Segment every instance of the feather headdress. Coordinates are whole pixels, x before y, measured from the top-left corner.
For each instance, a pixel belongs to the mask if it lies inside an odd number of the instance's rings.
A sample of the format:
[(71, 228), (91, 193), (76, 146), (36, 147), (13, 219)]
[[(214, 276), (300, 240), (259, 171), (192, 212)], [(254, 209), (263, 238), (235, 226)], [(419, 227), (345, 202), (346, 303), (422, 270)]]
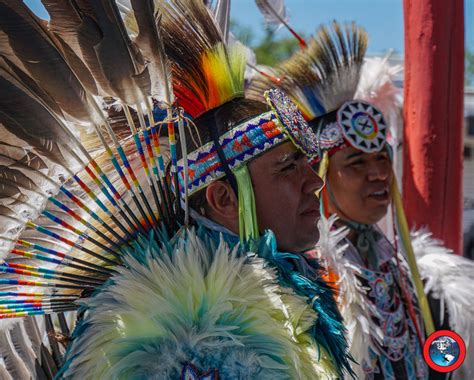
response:
[[(200, 2), (188, 0), (160, 1), (129, 1), (130, 23), (128, 31), (121, 15), (126, 9), (112, 1), (43, 0), (51, 16), (49, 24), (33, 15), (23, 3), (0, 0), (0, 82), (0, 118), (3, 140), (0, 146), (0, 208), (2, 261), (0, 265), (0, 319), (43, 315), (53, 357), (46, 371), (52, 374), (62, 365), (62, 350), (55, 337), (55, 314), (63, 335), (69, 335), (63, 312), (79, 310), (80, 316), (86, 309), (79, 307), (82, 299), (91, 297), (110, 286), (117, 274), (132, 271), (135, 264), (146, 271), (145, 256), (157, 258), (159, 245), (165, 261), (181, 241), (176, 231), (184, 231), (179, 194), (197, 191), (226, 173), (224, 165), (237, 170), (253, 157), (288, 139), (311, 157), (317, 156), (316, 138), (302, 117), (280, 90), (267, 93), (269, 108), (259, 105), (258, 114), (245, 115), (246, 121), (238, 120), (222, 134), (211, 131), (215, 111), (229, 102), (242, 102), (246, 51), (237, 44), (226, 46), (224, 21), (217, 25), (215, 16)], [(194, 117), (209, 120), (210, 139), (188, 154), (182, 143), (182, 163), (178, 164), (176, 143), (185, 141), (186, 122), (181, 107)], [(306, 332), (315, 315), (299, 297), (294, 298), (297, 319), (303, 307), (307, 312), (302, 319)], [(168, 178), (160, 131), (163, 124), (167, 126), (171, 174)], [(195, 251), (179, 257), (191, 260), (182, 273), (193, 267), (201, 276), (201, 269), (193, 259), (208, 267)], [(312, 371), (313, 340), (304, 334), (308, 370)], [(158, 103), (168, 110), (165, 121), (155, 120), (152, 106)], [(11, 373), (23, 375), (27, 369), (18, 364)], [(336, 317), (337, 333), (341, 338), (343, 329)], [(264, 365), (282, 369), (281, 363), (269, 362)], [(175, 138), (175, 123), (181, 138)], [(128, 253), (133, 254), (133, 263), (126, 258)], [(281, 325), (286, 332), (288, 324), (284, 320)], [(338, 343), (344, 355), (344, 342)], [(84, 324), (75, 331), (81, 334)]]
[(163, 34), (165, 50), (172, 63), (173, 85), (176, 97), (179, 103), (189, 114), (195, 118), (210, 110), (215, 108), (236, 97), (243, 96), (244, 76), (246, 59), (245, 52), (242, 46), (237, 44), (227, 46), (223, 35), (216, 24), (210, 10), (201, 1), (181, 0), (170, 2), (161, 2)]
[(257, 77), (248, 91), (248, 96), (253, 97), (264, 87), (276, 86), (275, 80), (270, 84), (269, 76), (279, 78), (277, 85), (285, 90), (291, 96), (313, 128), (320, 136), (319, 143), (323, 150), (333, 152), (346, 146), (353, 146), (360, 150), (367, 152), (379, 151), (385, 145), (387, 128), (382, 113), (373, 105), (363, 101), (358, 101), (354, 98), (360, 78), (362, 64), (367, 46), (367, 35), (364, 30), (353, 23), (342, 26), (334, 21), (330, 29), (322, 25), (306, 50), (297, 53), (287, 61), (280, 65), (269, 75)]
[[(175, 226), (174, 209), (170, 201), (169, 185), (164, 179), (164, 159), (151, 111), (152, 86), (150, 80), (151, 66), (165, 82), (159, 54), (152, 56), (129, 38), (114, 2), (91, 2), (43, 1), (52, 18), (49, 24), (38, 18), (23, 3), (1, 0), (0, 5), (0, 82), (0, 117), (2, 141), (0, 145), (0, 259), (0, 319), (45, 314), (54, 359), (48, 358), (46, 349), (40, 344), (34, 359), (42, 360), (51, 375), (61, 363), (61, 352), (55, 339), (51, 313), (58, 313), (59, 322), (64, 321), (61, 312), (77, 310), (76, 300), (87, 295), (106, 282), (118, 266), (123, 265), (121, 250), (138, 234), (164, 228), (171, 232)], [(107, 105), (119, 101), (123, 111), (118, 114)], [(12, 358), (9, 373), (20, 373)], [(155, 29), (154, 14), (150, 13), (149, 27)], [(148, 47), (157, 39), (148, 38)], [(64, 333), (68, 329), (61, 323)], [(13, 340), (12, 330), (8, 333)]]
[(360, 71), (367, 45), (367, 35), (365, 31), (353, 23), (344, 25), (333, 22), (330, 28), (322, 25), (317, 32), (315, 37), (310, 40), (306, 49), (296, 53), (289, 59), (274, 68), (265, 69), (268, 75), (255, 75), (246, 92), (249, 97), (258, 99), (262, 90), (277, 87), (282, 88), (298, 106), (307, 120), (311, 120), (336, 109), (346, 101), (353, 99), (359, 81)]
[[(178, 167), (181, 192), (191, 195), (206, 186), (211, 182), (226, 175), (235, 190), (237, 187), (232, 170), (244, 165), (248, 160), (272, 146), (285, 140), (289, 137), (303, 150), (312, 156), (317, 155), (314, 136), (308, 129), (295, 107), (287, 107), (283, 101), (284, 93), (270, 94), (267, 101), (274, 110), (269, 111), (265, 105), (252, 106), (253, 111), (248, 111), (237, 120), (230, 122), (231, 116), (220, 117), (222, 110), (249, 103), (244, 97), (244, 79), (246, 59), (246, 50), (242, 44), (226, 44), (224, 36), (211, 10), (206, 7), (204, 3), (188, 0), (159, 1), (162, 18), (162, 32), (165, 51), (170, 60), (174, 93), (178, 104), (189, 114), (195, 118), (198, 134), (205, 136), (200, 144), (191, 149), (187, 160), (180, 160)], [(284, 105), (295, 116), (284, 118), (280, 108)], [(185, 185), (182, 176), (187, 169), (191, 174), (189, 182)], [(307, 133), (297, 133), (304, 129)]]
[[(320, 176), (325, 177), (329, 155), (349, 146), (367, 153), (379, 152), (386, 147), (388, 127), (382, 113), (373, 103), (374, 98), (362, 100), (355, 99), (356, 91), (360, 82), (361, 68), (367, 44), (367, 35), (353, 24), (344, 28), (333, 22), (332, 31), (322, 26), (315, 40), (311, 42), (307, 52), (300, 52), (277, 68), (273, 74), (280, 77), (279, 85), (286, 90), (300, 107), (313, 128), (319, 134), (319, 144), (324, 153), (320, 168)], [(398, 225), (398, 232), (407, 253), (411, 274), (416, 290), (427, 332), (433, 331), (433, 323), (429, 307), (419, 274), (408, 234), (408, 230), (399, 192), (394, 178), (391, 188), (392, 200), (395, 206)], [(254, 88), (265, 86), (275, 86), (263, 75), (255, 83)], [(328, 186), (322, 192), (321, 198), (324, 210), (327, 211), (328, 197)], [(374, 89), (382, 90), (381, 82), (391, 88), (385, 77), (378, 85), (372, 78)], [(416, 318), (410, 298), (408, 302), (411, 318), (416, 324)], [(421, 340), (420, 330), (417, 325), (419, 339)], [(383, 69), (377, 73), (382, 77)], [(361, 89), (368, 84), (361, 83)], [(256, 90), (250, 89), (250, 95)], [(407, 295), (408, 290), (404, 289)]]

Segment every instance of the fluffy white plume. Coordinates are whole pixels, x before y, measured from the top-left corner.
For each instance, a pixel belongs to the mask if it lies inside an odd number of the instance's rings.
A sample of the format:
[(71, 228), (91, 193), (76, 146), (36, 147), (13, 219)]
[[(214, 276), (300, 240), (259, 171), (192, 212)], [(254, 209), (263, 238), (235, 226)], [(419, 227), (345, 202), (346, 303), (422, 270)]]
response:
[[(316, 373), (323, 378), (331, 378), (331, 373), (325, 371), (327, 356), (323, 350), (318, 364), (310, 358), (318, 356), (317, 349), (310, 344), (306, 332), (318, 317), (304, 299), (298, 296), (290, 289), (277, 286), (276, 274), (259, 258), (251, 256), (238, 256), (236, 249), (232, 250), (221, 240), (219, 246), (206, 242), (191, 231), (186, 233), (186, 239), (181, 240), (172, 252), (159, 252), (156, 245), (142, 246), (127, 258), (127, 267), (120, 268), (112, 284), (87, 301), (89, 310), (81, 328), (82, 332), (72, 344), (68, 360), (69, 366), (63, 374), (64, 378), (93, 378), (110, 379), (136, 377), (165, 379), (178, 377), (184, 362), (191, 360), (201, 370), (220, 368), (222, 378), (255, 378), (264, 379), (287, 378), (310, 378)], [(140, 248), (147, 252), (140, 255)], [(148, 258), (143, 262), (139, 256)]]
[[(337, 287), (339, 291), (339, 296), (338, 300), (339, 308), (344, 319), (344, 323), (348, 331), (348, 339), (351, 353), (357, 363), (370, 360), (369, 353), (369, 347), (376, 352), (377, 350), (371, 340), (370, 336), (381, 338), (382, 334), (379, 327), (372, 321), (371, 315), (369, 307), (364, 298), (366, 291), (356, 276), (357, 268), (352, 265), (343, 255), (348, 246), (346, 239), (349, 230), (345, 226), (337, 229), (333, 229), (333, 225), (337, 219), (337, 215), (331, 215), (327, 220), (323, 215), (318, 223), (320, 234), (320, 239), (317, 246), (319, 256), (329, 271), (337, 276)], [(363, 371), (361, 366), (354, 364), (353, 369), (356, 374), (357, 378), (363, 379), (366, 375)]]
[(403, 68), (401, 65), (390, 65), (389, 61), (390, 53), (383, 57), (376, 57), (366, 58), (362, 67), (361, 74), (356, 93), (355, 99), (364, 100), (375, 105), (383, 113), (386, 120), (391, 127), (391, 133), (392, 137), (399, 136), (398, 129), (402, 104), (402, 90), (395, 85), (394, 81), (396, 76), (402, 72)]
[(365, 58), (355, 97), (359, 99), (368, 101), (374, 104), (384, 112), (384, 113), (394, 106), (400, 105), (401, 97), (401, 89), (397, 87), (394, 82), (395, 78), (403, 71), (402, 65), (390, 65), (389, 61), (390, 53), (383, 57), (375, 57)]

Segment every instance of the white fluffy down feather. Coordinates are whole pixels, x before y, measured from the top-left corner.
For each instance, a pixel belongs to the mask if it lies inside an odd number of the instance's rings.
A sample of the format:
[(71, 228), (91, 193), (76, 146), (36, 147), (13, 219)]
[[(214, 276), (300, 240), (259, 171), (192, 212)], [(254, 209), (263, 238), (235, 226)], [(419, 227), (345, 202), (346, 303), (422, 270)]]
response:
[[(338, 304), (348, 332), (348, 339), (351, 349), (351, 353), (357, 363), (362, 363), (364, 360), (370, 363), (369, 348), (377, 352), (376, 348), (372, 343), (369, 335), (382, 338), (382, 333), (377, 325), (371, 321), (369, 306), (364, 299), (365, 290), (360, 283), (355, 274), (356, 269), (348, 260), (344, 259), (343, 254), (347, 247), (344, 240), (349, 231), (345, 226), (337, 229), (331, 229), (338, 217), (331, 215), (328, 220), (322, 216), (318, 224), (320, 232), (320, 239), (318, 243), (318, 252), (321, 258), (328, 268), (338, 276), (338, 280), (337, 284), (339, 291), (339, 295)], [(361, 366), (354, 364), (353, 369), (358, 378), (362, 379), (366, 377)]]
[(384, 114), (385, 118), (390, 119), (388, 121), (392, 122), (391, 118), (398, 113), (402, 105), (402, 90), (394, 85), (394, 79), (404, 68), (400, 65), (390, 65), (388, 61), (391, 55), (387, 55), (384, 57), (374, 57), (365, 59), (361, 70), (361, 74), (355, 96), (355, 99), (364, 100), (373, 104)]
[[(421, 277), (425, 282), (425, 293), (431, 292), (434, 298), (440, 299), (442, 311), (446, 307), (450, 320), (450, 328), (461, 336), (467, 345), (467, 356), (462, 366), (454, 374), (454, 378), (465, 379), (474, 378), (474, 351), (471, 347), (474, 340), (474, 273), (474, 263), (470, 260), (454, 254), (450, 250), (443, 246), (441, 241), (434, 239), (431, 234), (425, 231), (412, 232), (412, 243)], [(318, 246), (319, 255), (325, 262), (328, 268), (337, 274), (340, 297), (339, 303), (341, 312), (348, 330), (351, 352), (357, 362), (361, 363), (364, 359), (368, 360), (368, 347), (376, 351), (369, 338), (370, 334), (376, 337), (381, 333), (375, 324), (371, 323), (369, 309), (363, 298), (365, 292), (355, 274), (356, 269), (343, 256), (344, 251), (348, 246), (342, 243), (348, 232), (347, 228), (331, 229), (337, 217), (332, 216), (328, 219), (322, 218), (319, 223), (320, 239)], [(359, 366), (354, 366), (354, 370), (360, 379), (366, 377)]]
[[(402, 140), (403, 122), (402, 112), (403, 100), (403, 96), (402, 89), (396, 86), (394, 82), (397, 75), (403, 71), (402, 65), (390, 65), (389, 60), (391, 52), (384, 57), (373, 57), (365, 59), (361, 70), (361, 74), (355, 96), (355, 99), (364, 100), (376, 106), (383, 114), (385, 120), (389, 126), (389, 132), (387, 138), (388, 143), (397, 151), (398, 147)], [(398, 177), (400, 171), (398, 167), (398, 158), (396, 154), (394, 158), (395, 171)]]
[(294, 378), (331, 378), (332, 369), (328, 369), (324, 351), (319, 362), (313, 358), (318, 357), (306, 332), (317, 316), (304, 299), (294, 294), (292, 290), (279, 287), (273, 270), (267, 267), (264, 260), (254, 257), (241, 257), (221, 240), (219, 247), (214, 247), (190, 231), (170, 253), (165, 246), (160, 254), (156, 248), (145, 247), (146, 262), (141, 262), (132, 254), (126, 260), (127, 268), (120, 268), (120, 273), (113, 277), (113, 282), (96, 295), (86, 301), (89, 310), (67, 356), (68, 364), (63, 378), (85, 378), (116, 379), (133, 377), (162, 379), (177, 378), (184, 362), (191, 362), (202, 371), (218, 367), (223, 378), (255, 379)]

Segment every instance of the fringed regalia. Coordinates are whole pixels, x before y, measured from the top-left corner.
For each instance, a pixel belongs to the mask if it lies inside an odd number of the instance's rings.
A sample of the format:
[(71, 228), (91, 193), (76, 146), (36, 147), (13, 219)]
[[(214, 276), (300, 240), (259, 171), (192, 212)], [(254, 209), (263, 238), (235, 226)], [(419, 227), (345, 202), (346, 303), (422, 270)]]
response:
[[(348, 332), (352, 355), (357, 363), (352, 366), (359, 378), (376, 379), (427, 378), (428, 370), (423, 358), (422, 349), (425, 338), (435, 328), (450, 328), (462, 336), (465, 342), (469, 342), (474, 330), (471, 316), (474, 309), (471, 293), (473, 289), (473, 263), (467, 260), (452, 254), (426, 232), (409, 235), (397, 185), (394, 179), (391, 189), (395, 243), (391, 243), (377, 226), (360, 224), (345, 218), (336, 222), (333, 216), (321, 222), (321, 237), (319, 257), (326, 261), (330, 277), (338, 290), (338, 301)], [(330, 28), (321, 27), (314, 38), (308, 42), (307, 46), (288, 60), (273, 68), (260, 68), (261, 73), (254, 75), (246, 94), (251, 98), (259, 99), (261, 91), (275, 87), (282, 88), (297, 105), (318, 136), (320, 147), (324, 153), (318, 167), (321, 177), (325, 176), (332, 154), (349, 146), (367, 154), (387, 150), (392, 157), (392, 148), (397, 149), (397, 115), (400, 111), (400, 95), (391, 80), (398, 69), (388, 65), (387, 58), (364, 59), (367, 42), (366, 33), (354, 24), (342, 26), (335, 22)], [(326, 177), (326, 186), (320, 194), (322, 209), (328, 218), (328, 199), (332, 197), (331, 184)], [(467, 360), (454, 375), (468, 378), (472, 361)], [(433, 304), (434, 299), (440, 304), (434, 325), (428, 303)], [(350, 232), (357, 237), (354, 241), (346, 237)], [(346, 225), (336, 230), (335, 224)]]

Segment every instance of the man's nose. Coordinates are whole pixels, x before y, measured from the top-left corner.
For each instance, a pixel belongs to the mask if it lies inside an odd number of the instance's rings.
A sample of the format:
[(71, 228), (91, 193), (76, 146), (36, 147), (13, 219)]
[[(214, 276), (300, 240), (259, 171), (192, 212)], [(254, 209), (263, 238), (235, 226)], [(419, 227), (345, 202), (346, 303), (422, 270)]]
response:
[(378, 161), (371, 164), (370, 163), (368, 174), (368, 180), (371, 181), (375, 181), (379, 180), (383, 181), (387, 179), (390, 174), (390, 167), (386, 162), (382, 161)]
[(303, 188), (303, 192), (306, 194), (313, 194), (318, 191), (321, 190), (324, 185), (324, 182), (312, 168), (309, 164), (306, 163), (303, 170), (303, 177), (304, 181)]

